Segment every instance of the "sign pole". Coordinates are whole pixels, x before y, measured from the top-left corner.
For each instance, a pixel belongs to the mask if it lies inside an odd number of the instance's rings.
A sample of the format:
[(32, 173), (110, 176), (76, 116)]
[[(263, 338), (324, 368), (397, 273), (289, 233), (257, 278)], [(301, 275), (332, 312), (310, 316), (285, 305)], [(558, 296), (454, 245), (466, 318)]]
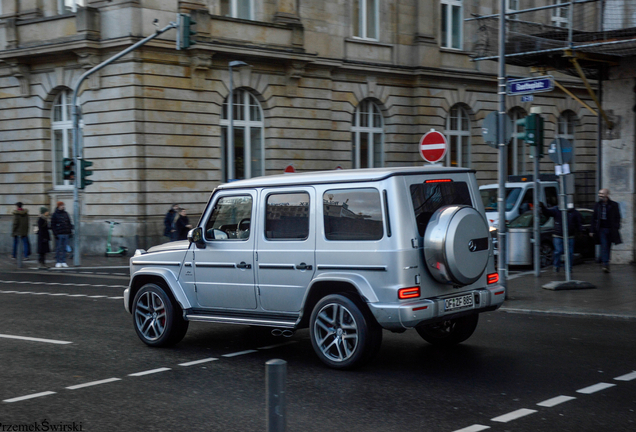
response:
[[(507, 250), (506, 235), (505, 198), (506, 194), (505, 185), (505, 177), (507, 169), (507, 160), (505, 134), (505, 128), (506, 110), (505, 101), (507, 89), (506, 82), (505, 51), (505, 43), (506, 39), (505, 32), (505, 22), (506, 0), (500, 0), (499, 29), (499, 65), (498, 88), (499, 104), (498, 109), (499, 113), (498, 130), (498, 144), (499, 148), (498, 155), (498, 211), (499, 215), (498, 234), (498, 241), (499, 253), (498, 266), (499, 282), (504, 288), (507, 288)], [(506, 298), (508, 298), (508, 290), (506, 289)]]
[[(569, 249), (568, 220), (567, 196), (565, 188), (566, 186), (565, 178), (562, 171), (559, 176), (561, 192), (560, 194), (562, 206), (561, 208), (562, 214), (563, 239), (564, 243), (565, 263), (566, 282), (571, 280)], [(559, 161), (559, 165), (563, 166), (563, 157), (561, 143), (561, 138), (556, 138), (557, 156)]]

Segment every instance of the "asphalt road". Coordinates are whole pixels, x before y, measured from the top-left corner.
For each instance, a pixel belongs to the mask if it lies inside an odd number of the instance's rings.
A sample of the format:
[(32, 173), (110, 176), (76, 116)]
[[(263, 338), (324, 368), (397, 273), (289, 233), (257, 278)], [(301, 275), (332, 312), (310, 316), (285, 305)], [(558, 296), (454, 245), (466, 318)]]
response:
[(226, 325), (192, 323), (184, 340), (172, 349), (150, 349), (139, 341), (132, 326), (132, 317), (124, 311), (121, 296), (127, 282), (126, 276), (95, 269), (91, 274), (0, 274), (0, 428), (14, 425), (67, 426), (67, 430), (104, 431), (265, 431), (265, 362), (276, 357), (288, 361), (287, 401), (287, 431), (425, 431), (430, 432), (481, 431), (635, 431), (636, 423), (636, 321), (528, 315), (497, 312), (483, 315), (475, 335), (461, 346), (444, 350), (427, 345), (413, 330), (399, 335), (386, 332), (379, 356), (363, 369), (347, 372), (329, 370), (314, 356), (306, 329), (289, 338), (276, 338), (261, 329)]

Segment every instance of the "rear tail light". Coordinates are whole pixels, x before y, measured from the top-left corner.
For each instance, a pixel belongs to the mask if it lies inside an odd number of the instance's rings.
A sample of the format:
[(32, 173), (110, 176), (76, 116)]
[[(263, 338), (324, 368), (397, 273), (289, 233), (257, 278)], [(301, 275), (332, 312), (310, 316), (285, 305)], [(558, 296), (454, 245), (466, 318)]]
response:
[(421, 294), (420, 293), (420, 287), (410, 287), (408, 288), (403, 288), (398, 290), (398, 298), (401, 299), (419, 298)]
[(432, 180), (426, 180), (425, 183), (441, 183), (452, 182), (452, 180), (450, 179), (434, 179)]
[(487, 274), (487, 284), (494, 284), (498, 282), (499, 281), (499, 277), (498, 273)]

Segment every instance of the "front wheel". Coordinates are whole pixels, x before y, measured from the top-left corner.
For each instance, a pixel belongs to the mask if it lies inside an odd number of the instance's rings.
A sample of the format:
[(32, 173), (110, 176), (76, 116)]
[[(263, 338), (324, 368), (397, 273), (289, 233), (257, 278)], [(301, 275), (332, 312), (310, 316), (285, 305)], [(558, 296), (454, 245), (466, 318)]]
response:
[(332, 368), (341, 369), (346, 369), (358, 366), (369, 360), (378, 352), (382, 338), (382, 329), (374, 320), (371, 315), (350, 298), (337, 294), (327, 296), (318, 302), (314, 308), (310, 320), (310, 335), (313, 348), (320, 360)]
[(456, 345), (468, 339), (474, 332), (478, 324), (479, 314), (473, 314), (467, 316), (443, 321), (432, 325), (427, 326), (417, 327), (416, 330), (421, 337), (426, 341), (434, 345), (447, 347)]
[(132, 304), (134, 326), (137, 334), (142, 341), (148, 345), (157, 347), (162, 346), (169, 346), (178, 343), (185, 335), (187, 331), (189, 322), (183, 319), (181, 315), (181, 308), (171, 300), (163, 287), (155, 284), (145, 284), (137, 293)]

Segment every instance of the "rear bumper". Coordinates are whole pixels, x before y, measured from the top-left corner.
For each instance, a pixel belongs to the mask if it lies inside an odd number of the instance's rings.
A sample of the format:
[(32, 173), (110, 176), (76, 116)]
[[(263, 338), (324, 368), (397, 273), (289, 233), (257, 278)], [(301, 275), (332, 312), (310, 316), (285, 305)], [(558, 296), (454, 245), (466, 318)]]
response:
[[(505, 299), (505, 288), (500, 285), (493, 285), (486, 288), (472, 290), (445, 296), (398, 303), (367, 303), (370, 309), (379, 324), (384, 328), (390, 330), (402, 330), (415, 327), (422, 324), (431, 323), (447, 318), (451, 318), (472, 313), (480, 313), (498, 309), (503, 303)], [(445, 299), (466, 294), (473, 294), (473, 306), (449, 311), (445, 310)]]

